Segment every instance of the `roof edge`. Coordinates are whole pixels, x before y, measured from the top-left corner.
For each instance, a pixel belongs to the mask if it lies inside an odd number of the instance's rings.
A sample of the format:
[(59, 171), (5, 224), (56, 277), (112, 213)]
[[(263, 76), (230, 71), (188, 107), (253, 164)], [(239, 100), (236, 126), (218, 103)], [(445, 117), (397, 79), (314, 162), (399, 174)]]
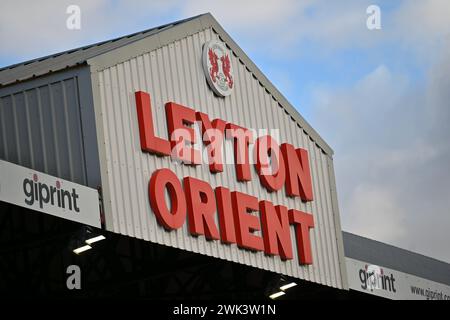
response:
[(273, 84), (246, 54), (217, 21), (212, 15), (208, 13), (199, 18), (206, 21), (219, 35), (229, 46), (232, 50), (244, 64), (248, 68), (250, 72), (254, 74), (257, 79), (269, 92), (275, 99), (288, 113), (297, 123), (310, 137), (331, 159), (334, 154), (333, 150), (318, 133), (303, 117), (296, 109)]
[(130, 43), (123, 47), (116, 48), (112, 50), (87, 59), (87, 63), (91, 66), (91, 72), (97, 72), (140, 55), (147, 53), (181, 39), (209, 28), (212, 28), (234, 53), (237, 57), (255, 77), (259, 82), (285, 110), (297, 124), (301, 128), (305, 131), (312, 141), (317, 145), (332, 159), (334, 151), (317, 132), (300, 114), (245, 53), (210, 13), (205, 13), (169, 28), (163, 29), (156, 33)]
[(17, 63), (0, 68), (0, 88), (2, 88), (47, 75), (47, 74), (64, 70), (84, 64), (87, 64), (87, 60), (92, 57), (102, 54), (127, 45), (134, 42), (148, 37), (165, 29), (169, 29), (174, 26), (199, 17), (199, 15), (169, 23), (141, 31), (107, 40), (60, 52), (22, 62)]
[(395, 250), (399, 250), (405, 253), (412, 254), (416, 256), (420, 256), (420, 257), (435, 261), (436, 262), (448, 265), (450, 266), (450, 262), (444, 261), (445, 260), (440, 260), (431, 256), (428, 256), (422, 253), (414, 251), (409, 250), (392, 244), (383, 242), (379, 240), (377, 240), (363, 236), (350, 232), (342, 230), (342, 233), (347, 235), (364, 239), (365, 241), (369, 241), (377, 244), (378, 245), (386, 246), (391, 248)]

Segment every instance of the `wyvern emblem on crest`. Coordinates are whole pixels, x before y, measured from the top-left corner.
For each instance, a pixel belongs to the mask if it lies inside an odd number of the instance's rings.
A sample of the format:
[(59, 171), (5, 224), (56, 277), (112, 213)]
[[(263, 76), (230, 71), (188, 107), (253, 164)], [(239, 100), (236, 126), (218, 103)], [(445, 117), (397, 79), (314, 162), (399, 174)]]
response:
[(232, 67), (230, 54), (224, 44), (216, 40), (212, 40), (205, 43), (203, 49), (203, 55), (202, 59), (204, 72), (208, 83), (212, 90), (219, 96), (224, 97), (230, 95), (233, 89), (234, 85), (233, 71)]

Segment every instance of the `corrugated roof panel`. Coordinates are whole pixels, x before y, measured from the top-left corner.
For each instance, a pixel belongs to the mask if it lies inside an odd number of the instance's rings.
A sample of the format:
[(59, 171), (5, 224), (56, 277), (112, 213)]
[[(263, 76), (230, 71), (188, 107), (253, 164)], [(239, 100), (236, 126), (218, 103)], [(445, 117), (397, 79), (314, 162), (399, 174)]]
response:
[(0, 97), (0, 158), (10, 162), (18, 164), (81, 184), (87, 185), (88, 180), (86, 172), (84, 148), (82, 139), (83, 129), (81, 122), (80, 108), (77, 96), (79, 89), (78, 77), (75, 76), (50, 83), (27, 90), (23, 90)]

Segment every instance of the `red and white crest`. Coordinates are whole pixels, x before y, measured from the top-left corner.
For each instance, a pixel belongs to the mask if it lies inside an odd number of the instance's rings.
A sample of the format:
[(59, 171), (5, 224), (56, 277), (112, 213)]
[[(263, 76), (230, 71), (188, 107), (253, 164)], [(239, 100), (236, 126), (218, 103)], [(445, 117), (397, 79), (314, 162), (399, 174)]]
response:
[(221, 42), (216, 40), (212, 40), (205, 43), (203, 49), (203, 58), (202, 56), (203, 67), (208, 83), (213, 91), (218, 95), (224, 97), (230, 95), (234, 86), (233, 69), (232, 67), (230, 54), (225, 45)]

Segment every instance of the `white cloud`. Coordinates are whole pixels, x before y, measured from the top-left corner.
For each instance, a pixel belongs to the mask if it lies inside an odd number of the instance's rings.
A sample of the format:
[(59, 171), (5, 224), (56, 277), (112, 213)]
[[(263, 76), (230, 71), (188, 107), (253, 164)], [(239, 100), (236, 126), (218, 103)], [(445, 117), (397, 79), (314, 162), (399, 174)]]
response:
[[(0, 11), (0, 39), (2, 46), (0, 57), (13, 56), (19, 61), (65, 50), (79, 46), (110, 39), (117, 36), (135, 32), (167, 22), (164, 18), (172, 9), (176, 1), (168, 0), (147, 1), (141, 0), (126, 1), (90, 0), (62, 0), (58, 1), (48, 0), (32, 1), (17, 0), (13, 1), (2, 1)], [(66, 12), (68, 5), (78, 5), (81, 10), (81, 30), (69, 30), (66, 26), (66, 21), (69, 16)]]
[[(65, 13), (67, 7), (73, 1), (60, 1), (56, 2), (48, 0), (38, 1), (14, 1), (2, 2), (0, 13), (0, 42), (7, 45), (2, 46), (2, 55), (17, 55), (21, 57), (27, 56), (32, 57), (49, 49), (53, 51), (67, 49), (68, 45), (81, 41), (85, 38), (90, 38), (83, 31), (71, 31), (66, 28), (66, 20), (69, 15)], [(101, 0), (96, 0), (92, 1), (79, 1), (78, 3), (82, 9), (82, 22), (85, 22), (85, 15), (97, 10), (105, 1)]]
[(318, 89), (314, 107), (314, 122), (319, 131), (336, 148), (335, 164), (343, 225), (344, 229), (445, 260), (450, 261), (450, 254), (448, 250), (450, 219), (450, 124), (450, 90), (450, 64), (449, 45), (441, 52), (441, 56), (429, 70), (425, 85), (418, 85), (409, 80), (407, 76), (393, 72), (382, 64), (351, 87)]
[[(371, 2), (367, 0), (348, 0), (343, 4), (335, 1), (315, 0), (300, 1), (296, 0), (270, 0), (262, 2), (255, 0), (243, 1), (237, 0), (223, 1), (191, 0), (185, 2), (183, 13), (188, 16), (209, 11), (231, 32), (238, 33), (240, 37), (244, 37), (248, 47), (255, 48), (277, 55), (282, 54), (286, 55), (288, 49), (292, 49), (304, 41), (313, 41), (321, 44), (325, 47), (340, 47), (350, 44), (358, 44), (367, 35), (366, 20), (366, 8)], [(299, 56), (303, 51), (295, 49), (291, 56)]]
[[(256, 47), (276, 53), (280, 53), (306, 39), (313, 39), (326, 45), (345, 45), (351, 42), (358, 43), (355, 39), (360, 39), (366, 31), (365, 22), (366, 15), (365, 10), (370, 0), (359, 1), (353, 0), (344, 6), (333, 2), (318, 0), (299, 1), (295, 0), (268, 0), (263, 2), (254, 0), (242, 1), (235, 0), (221, 1), (191, 0), (187, 1), (167, 0), (148, 1), (142, 0), (121, 0), (112, 2), (105, 0), (62, 0), (57, 2), (50, 0), (33, 1), (18, 0), (10, 2), (2, 2), (0, 13), (0, 41), (8, 44), (2, 51), (2, 55), (36, 56), (45, 50), (51, 52), (107, 38), (118, 33), (124, 34), (146, 28), (169, 22), (177, 17), (184, 18), (206, 12), (211, 12), (226, 29), (245, 38), (249, 46)], [(72, 4), (78, 5), (81, 9), (82, 19), (82, 29), (78, 31), (71, 31), (66, 28), (66, 7)]]
[[(292, 49), (290, 55), (299, 56), (303, 50), (298, 50), (297, 45), (306, 45), (310, 42), (316, 43), (323, 53), (332, 54), (334, 50), (361, 47), (366, 48), (394, 41), (399, 45), (414, 46), (417, 51), (430, 46), (437, 37), (441, 37), (450, 32), (450, 2), (446, 0), (418, 0), (402, 1), (397, 9), (393, 11), (384, 8), (385, 1), (380, 1), (383, 27), (381, 31), (369, 31), (366, 27), (367, 14), (365, 9), (374, 2), (370, 0), (349, 0), (344, 3), (335, 1), (315, 0), (298, 1), (294, 0), (268, 0), (263, 2), (255, 0), (241, 1), (237, 0), (223, 1), (193, 0), (184, 1), (176, 0), (128, 0), (111, 1), (103, 0), (63, 0), (55, 2), (51, 0), (31, 1), (2, 1), (0, 13), (0, 40), (7, 45), (2, 50), (2, 55), (32, 56), (42, 52), (60, 50), (81, 44), (108, 38), (113, 35), (124, 34), (168, 22), (176, 17), (183, 18), (210, 11), (226, 29), (244, 39), (247, 47), (256, 48), (277, 55)], [(65, 10), (69, 4), (79, 5), (82, 11), (82, 29), (78, 31), (70, 31), (65, 28), (65, 21), (67, 17)]]
[[(344, 2), (320, 0), (296, 1), (291, 0), (265, 1), (263, 5), (258, 1), (218, 1), (192, 0), (185, 2), (183, 13), (188, 16), (194, 14), (209, 11), (228, 29), (244, 37), (248, 46), (252, 48), (259, 48), (274, 55), (286, 54), (286, 49), (301, 48), (294, 51), (293, 55), (300, 56), (302, 52), (301, 47), (313, 43), (317, 44), (318, 54), (331, 55), (337, 50), (345, 50), (349, 48), (361, 48), (366, 49), (375, 48), (382, 45), (394, 45), (409, 50), (412, 55), (418, 54), (423, 58), (434, 54), (429, 50), (437, 50), (437, 40), (450, 33), (450, 0), (408, 0), (395, 3), (396, 8), (392, 9), (392, 1), (352, 0), (348, 0)], [(373, 31), (368, 30), (366, 26), (368, 16), (366, 12), (367, 6), (377, 3), (381, 9), (382, 30)]]
[(450, 1), (446, 0), (410, 0), (403, 2), (401, 7), (396, 11), (392, 18), (395, 23), (398, 27), (398, 34), (395, 36), (399, 36), (403, 39), (415, 41), (418, 39), (425, 41), (433, 40), (433, 38), (440, 37), (450, 33)]
[[(262, 34), (271, 28), (277, 28), (296, 17), (304, 8), (314, 2), (310, 0), (305, 1), (289, 0), (267, 0), (263, 1), (255, 0), (248, 0), (244, 1), (238, 0), (219, 1), (201, 0), (191, 0), (184, 2), (183, 14), (189, 16), (195, 15), (209, 11), (222, 23), (226, 24), (235, 29), (240, 29), (244, 32), (251, 30), (254, 33)], [(243, 31), (241, 28), (245, 28)]]
[(389, 243), (395, 243), (405, 236), (406, 232), (404, 225), (407, 215), (402, 206), (397, 201), (396, 195), (394, 190), (390, 190), (387, 186), (359, 184), (352, 192), (349, 200), (348, 211), (345, 212), (346, 218), (346, 227), (350, 230), (358, 231), (356, 233), (370, 238), (381, 239)]
[(396, 43), (396, 45), (405, 47), (411, 54), (417, 56), (420, 62), (431, 64), (440, 57), (440, 52), (446, 45), (445, 43), (450, 35), (450, 1), (446, 0), (411, 0), (402, 2), (402, 5), (394, 12), (390, 18), (391, 30), (389, 34), (389, 40)]

